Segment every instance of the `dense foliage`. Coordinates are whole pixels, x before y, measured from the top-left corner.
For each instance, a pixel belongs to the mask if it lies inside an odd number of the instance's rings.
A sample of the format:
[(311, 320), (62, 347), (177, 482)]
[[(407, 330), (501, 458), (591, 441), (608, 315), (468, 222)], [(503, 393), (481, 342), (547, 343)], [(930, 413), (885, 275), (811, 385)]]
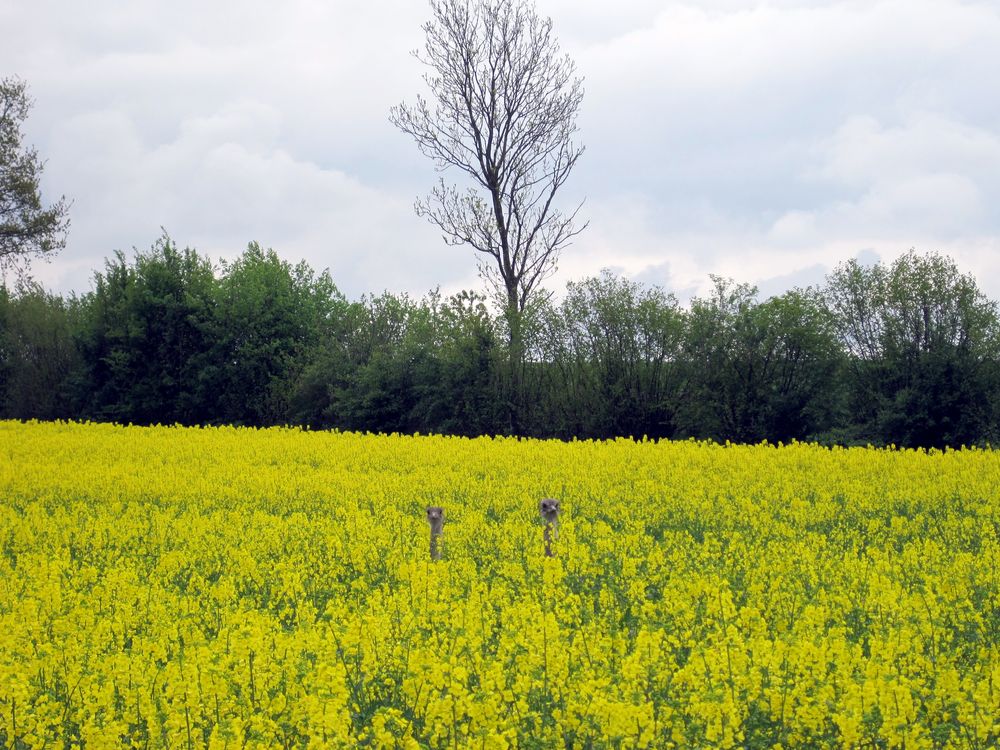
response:
[(563, 296), (529, 305), (522, 320), (526, 357), (510, 359), (506, 317), (475, 292), (443, 297), (435, 291), (420, 299), (386, 293), (351, 301), (339, 292), (330, 276), (286, 261), (253, 243), (237, 260), (214, 267), (208, 259), (163, 237), (147, 252), (114, 255), (96, 275), (92, 292), (63, 299), (28, 281), (0, 291), (0, 418), (68, 418), (140, 424), (296, 425), (369, 431), (600, 438), (617, 436), (728, 439), (739, 442), (814, 440), (829, 443), (922, 446), (986, 444), (1000, 432), (1000, 329), (996, 305), (947, 257), (909, 253), (890, 264), (844, 263), (817, 289), (797, 289), (762, 301), (753, 287), (718, 278), (711, 293), (682, 307), (670, 293), (607, 273), (569, 285)]
[[(987, 748), (1000, 744), (1000, 538), (1000, 453), (978, 449), (940, 452), (669, 442), (579, 442), (384, 436), (277, 429), (140, 427), (2, 422), (0, 437), (0, 747), (306, 748), (794, 747)], [(563, 512), (553, 558), (544, 556), (538, 499), (561, 497)], [(430, 562), (426, 505), (444, 506), (443, 560)]]

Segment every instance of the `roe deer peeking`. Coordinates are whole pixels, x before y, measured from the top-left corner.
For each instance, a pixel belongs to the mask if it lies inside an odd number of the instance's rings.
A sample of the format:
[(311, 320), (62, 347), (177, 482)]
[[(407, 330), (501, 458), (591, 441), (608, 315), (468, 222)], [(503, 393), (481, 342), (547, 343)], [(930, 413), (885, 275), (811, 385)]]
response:
[(560, 511), (560, 504), (559, 500), (552, 498), (545, 498), (540, 501), (540, 513), (546, 525), (544, 530), (545, 552), (546, 556), (553, 556), (551, 545), (553, 530), (556, 539), (558, 539), (558, 519)]
[(430, 556), (432, 560), (440, 560), (440, 552), (438, 542), (443, 533), (444, 511), (442, 507), (436, 506), (431, 506), (426, 508), (426, 514), (427, 520), (430, 526)]

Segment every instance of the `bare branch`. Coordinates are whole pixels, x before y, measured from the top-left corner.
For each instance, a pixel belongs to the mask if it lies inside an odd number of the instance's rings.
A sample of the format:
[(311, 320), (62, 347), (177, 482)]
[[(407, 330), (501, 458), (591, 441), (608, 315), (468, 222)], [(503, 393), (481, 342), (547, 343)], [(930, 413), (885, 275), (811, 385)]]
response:
[(585, 149), (572, 143), (583, 87), (570, 57), (561, 55), (549, 19), (540, 17), (529, 0), (430, 0), (432, 19), (424, 25), (425, 45), (414, 54), (429, 69), (425, 77), (431, 99), (417, 98), (415, 106), (400, 105), (391, 109), (390, 121), (414, 139), (420, 151), (441, 171), (456, 170), (471, 183), (465, 193), (441, 181), (417, 206), (417, 212), (438, 227), (449, 245), (468, 245), (481, 255), (480, 270), (485, 280), (505, 298), (509, 313), (521, 314), (541, 282), (555, 270), (558, 255), (585, 226), (574, 226), (579, 207), (566, 217), (555, 208), (555, 197)]
[(0, 276), (8, 269), (23, 270), (30, 258), (50, 256), (64, 247), (69, 220), (68, 215), (69, 205), (63, 197), (47, 207), (43, 206), (40, 188), (40, 177), (45, 165), (34, 148), (22, 145), (21, 123), (25, 120), (33, 103), (27, 93), (27, 85), (18, 78), (0, 79)]

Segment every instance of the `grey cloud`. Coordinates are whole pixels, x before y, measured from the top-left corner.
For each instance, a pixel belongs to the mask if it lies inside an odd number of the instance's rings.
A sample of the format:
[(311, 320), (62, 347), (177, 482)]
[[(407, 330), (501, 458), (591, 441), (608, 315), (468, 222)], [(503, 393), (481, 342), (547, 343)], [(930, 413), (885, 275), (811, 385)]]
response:
[[(579, 136), (588, 149), (567, 188), (565, 206), (587, 197), (582, 214), (592, 225), (563, 256), (553, 287), (610, 266), (683, 295), (704, 288), (711, 272), (779, 290), (866, 249), (888, 259), (912, 246), (952, 253), (989, 285), (1000, 273), (1000, 9), (995, 3), (939, 0), (681, 0), (621, 0), (613, 4), (536, 0), (587, 81)], [(408, 53), (419, 45), (427, 6), (407, 0), (313, 2), (119, 3), (103, 0), (78, 7), (54, 0), (0, 7), (0, 24), (37, 32), (10, 36), (0, 50), (0, 68), (26, 77), (38, 102), (27, 127), (29, 139), (48, 160), (44, 189), (74, 199), (72, 231), (64, 255), (38, 272), (63, 288), (79, 288), (112, 249), (149, 246), (164, 225), (180, 241), (216, 255), (235, 254), (252, 238), (320, 268), (331, 265), (336, 281), (352, 294), (388, 288), (419, 293), (439, 282), (446, 291), (478, 284), (472, 251), (444, 246), (434, 229), (412, 215), (412, 204), (438, 177), (409, 141), (387, 123), (388, 108), (420, 91), (421, 66)]]

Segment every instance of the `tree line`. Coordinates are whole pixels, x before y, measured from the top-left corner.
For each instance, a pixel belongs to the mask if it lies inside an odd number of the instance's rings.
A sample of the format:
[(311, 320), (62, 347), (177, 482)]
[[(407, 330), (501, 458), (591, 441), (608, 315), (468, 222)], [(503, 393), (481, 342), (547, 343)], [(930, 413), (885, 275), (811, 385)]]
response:
[(887, 264), (842, 263), (816, 288), (796, 289), (763, 300), (751, 285), (714, 277), (712, 291), (682, 306), (670, 292), (608, 273), (569, 284), (561, 297), (539, 295), (521, 319), (524, 353), (512, 371), (505, 309), (475, 291), (445, 296), (434, 290), (420, 299), (388, 293), (348, 300), (327, 273), (292, 264), (254, 243), (237, 259), (215, 268), (208, 258), (163, 236), (147, 251), (110, 257), (87, 294), (59, 296), (28, 280), (0, 288), (0, 417), (19, 419), (71, 419), (143, 424), (291, 425), (379, 432), (516, 435), (563, 438), (693, 438), (740, 442), (811, 440), (827, 443), (920, 446), (973, 445), (994, 441), (1000, 428), (1000, 319), (996, 305), (948, 256), (910, 252)]
[(184, 424), (297, 425), (370, 431), (580, 437), (706, 438), (741, 442), (811, 440), (828, 443), (933, 446), (987, 443), (1000, 431), (1000, 342), (997, 307), (948, 256), (910, 252), (888, 265), (845, 262), (820, 285), (764, 299), (749, 285), (714, 277), (711, 292), (682, 306), (670, 292), (609, 273), (569, 284), (561, 296), (543, 290), (561, 252), (584, 227), (555, 200), (584, 150), (576, 140), (583, 81), (530, 0), (431, 0), (424, 45), (415, 54), (426, 69), (427, 95), (391, 108), (390, 119), (440, 171), (455, 174), (459, 183), (440, 181), (416, 207), (454, 245), (473, 249), (490, 294), (369, 295), (348, 301), (327, 273), (288, 263), (254, 243), (237, 260), (215, 267), (209, 259), (164, 237), (145, 252), (115, 254), (95, 276), (92, 292), (62, 297), (25, 278), (29, 258), (51, 256), (65, 245), (69, 216), (65, 198), (44, 206), (38, 188), (43, 163), (33, 148), (22, 145), (22, 126), (32, 103), (20, 78), (0, 79), (0, 276), (14, 269), (20, 281), (0, 288), (0, 417)]

